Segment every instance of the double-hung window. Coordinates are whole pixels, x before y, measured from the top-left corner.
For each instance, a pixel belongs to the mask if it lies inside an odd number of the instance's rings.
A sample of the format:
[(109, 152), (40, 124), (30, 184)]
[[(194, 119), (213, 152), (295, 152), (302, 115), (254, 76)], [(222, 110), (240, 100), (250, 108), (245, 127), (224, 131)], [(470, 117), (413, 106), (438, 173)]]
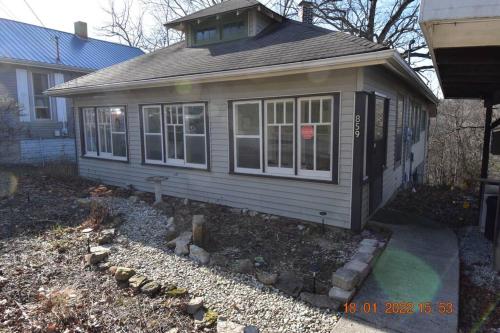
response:
[(187, 103), (184, 104), (145, 105), (141, 107), (143, 127), (142, 125), (144, 160), (145, 163), (208, 169), (207, 134), (207, 129), (206, 108), (204, 103)]
[(229, 113), (229, 125), (232, 130), (230, 153), (231, 151), (230, 170), (235, 173), (258, 174), (270, 176), (280, 176), (336, 182), (338, 173), (338, 119), (340, 96), (336, 94), (321, 96), (307, 96), (295, 98), (279, 98), (230, 102)]
[(234, 102), (234, 125), (235, 169), (236, 172), (251, 173), (262, 173), (262, 156), (261, 152), (262, 144), (262, 114), (261, 110), (262, 104), (260, 100), (254, 101)]
[(299, 175), (310, 176), (314, 176), (322, 178), (326, 178), (331, 176), (332, 160), (332, 131), (333, 97), (325, 96), (327, 97), (299, 98), (299, 108), (298, 113), (300, 121), (299, 128), (300, 135), (299, 146)]
[(83, 136), (82, 147), (83, 155), (88, 156), (119, 160), (127, 160), (127, 130), (125, 112), (125, 107), (87, 107), (81, 109), (82, 115), (81, 119), (83, 127), (82, 130)]
[(144, 152), (145, 161), (149, 163), (162, 163), (163, 147), (163, 141), (162, 137), (163, 133), (162, 126), (162, 116), (161, 105), (152, 105), (143, 108), (144, 139), (145, 153)]
[(34, 104), (34, 112), (36, 120), (51, 120), (50, 101), (48, 96), (42, 93), (49, 88), (49, 75), (42, 73), (32, 73), (33, 92)]
[(284, 100), (271, 100), (265, 102), (265, 116), (266, 122), (265, 131), (266, 143), (265, 147), (266, 153), (266, 170), (272, 173), (290, 175), (294, 175), (294, 150), (295, 146), (294, 141), (295, 118), (294, 111), (294, 99), (286, 99)]

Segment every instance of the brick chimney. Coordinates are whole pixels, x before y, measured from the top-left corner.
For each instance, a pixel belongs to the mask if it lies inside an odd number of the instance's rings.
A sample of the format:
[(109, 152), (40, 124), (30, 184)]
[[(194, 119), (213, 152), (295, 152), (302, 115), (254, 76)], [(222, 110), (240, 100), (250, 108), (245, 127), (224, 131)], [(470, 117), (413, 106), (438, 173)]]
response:
[(301, 1), (299, 4), (300, 7), (302, 7), (302, 21), (303, 23), (312, 24), (313, 22), (313, 2), (311, 1)]
[(74, 34), (83, 39), (88, 39), (87, 24), (86, 22), (78, 21), (74, 23)]

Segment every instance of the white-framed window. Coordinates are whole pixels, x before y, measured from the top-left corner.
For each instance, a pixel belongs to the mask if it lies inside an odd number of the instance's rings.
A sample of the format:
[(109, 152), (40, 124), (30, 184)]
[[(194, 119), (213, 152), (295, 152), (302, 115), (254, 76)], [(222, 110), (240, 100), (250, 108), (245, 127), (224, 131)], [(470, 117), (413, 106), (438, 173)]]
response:
[(338, 143), (340, 94), (335, 93), (330, 95), (292, 97), (281, 97), (229, 102), (230, 150), (230, 172), (268, 176), (288, 177), (300, 179), (307, 179), (332, 182), (338, 182)]
[(164, 158), (163, 153), (163, 137), (162, 114), (162, 109), (161, 105), (152, 105), (150, 106), (145, 106), (142, 111), (143, 117), (143, 122), (144, 134), (143, 138), (144, 142), (144, 155), (146, 163), (163, 163)]
[(251, 173), (262, 173), (262, 155), (261, 151), (262, 147), (262, 104), (260, 100), (246, 101), (234, 102), (233, 109), (234, 149), (235, 147), (234, 160), (234, 168), (236, 172)]
[(295, 142), (294, 138), (295, 128), (295, 103), (294, 99), (282, 99), (278, 100), (265, 100), (265, 135), (266, 140), (265, 145), (265, 161), (266, 165), (265, 169), (267, 173), (276, 174), (293, 175), (295, 163)]
[(34, 111), (34, 115), (36, 120), (51, 120), (52, 118), (50, 107), (50, 101), (49, 96), (43, 94), (43, 92), (49, 88), (49, 75), (45, 73), (32, 72), (32, 85), (33, 93)]
[(331, 179), (332, 173), (332, 151), (333, 139), (332, 130), (333, 108), (333, 100), (332, 96), (316, 96), (312, 97), (304, 97), (298, 99), (298, 117), (299, 123), (298, 130), (298, 176), (313, 177), (317, 179)]
[(83, 155), (108, 159), (121, 160), (127, 160), (127, 130), (125, 112), (125, 108), (121, 106), (114, 106), (112, 107), (86, 107), (82, 108), (83, 129), (84, 139), (83, 145), (84, 149)]
[(144, 145), (143, 149), (144, 163), (161, 164), (175, 166), (208, 169), (207, 130), (206, 107), (204, 103), (182, 103), (180, 104), (169, 104), (145, 105), (141, 107), (143, 122), (142, 132)]
[(97, 134), (96, 127), (95, 108), (83, 108), (82, 113), (84, 141), (84, 146), (85, 150), (84, 155), (91, 156), (97, 156)]

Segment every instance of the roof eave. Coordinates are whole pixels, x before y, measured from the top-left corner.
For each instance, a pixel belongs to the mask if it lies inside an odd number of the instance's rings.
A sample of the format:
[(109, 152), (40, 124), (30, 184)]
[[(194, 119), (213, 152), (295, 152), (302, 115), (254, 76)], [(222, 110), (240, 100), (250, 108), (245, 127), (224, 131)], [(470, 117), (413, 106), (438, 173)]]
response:
[(411, 67), (400, 55), (398, 52), (394, 51), (392, 57), (388, 63), (389, 67), (398, 73), (403, 75), (404, 78), (410, 83), (418, 87), (421, 93), (430, 101), (434, 104), (437, 104), (439, 100), (437, 96), (433, 93), (420, 77)]
[(233, 70), (222, 71), (153, 79), (88, 86), (65, 88), (52, 87), (45, 92), (51, 96), (66, 96), (92, 93), (96, 92), (126, 90), (150, 88), (168, 86), (187, 83), (194, 84), (237, 80), (246, 79), (261, 78), (328, 70), (384, 64), (392, 55), (393, 50), (383, 50), (371, 52), (345, 56), (298, 62)]
[(253, 5), (236, 9), (237, 10), (230, 10), (216, 14), (209, 15), (197, 18), (185, 19), (178, 19), (170, 22), (164, 23), (164, 27), (179, 30), (184, 31), (186, 24), (200, 20), (227, 14), (232, 12), (245, 11), (252, 9), (257, 8), (258, 11), (263, 13), (269, 17), (279, 22), (283, 20), (283, 16), (275, 12), (263, 5), (259, 4), (260, 5)]
[(4, 64), (15, 65), (22, 65), (32, 67), (48, 69), (52, 69), (59, 70), (75, 72), (87, 74), (96, 71), (96, 69), (84, 68), (76, 67), (60, 64), (52, 64), (40, 62), (25, 60), (5, 58), (0, 58), (0, 63)]
[(66, 96), (88, 94), (99, 92), (129, 90), (161, 87), (187, 83), (192, 84), (208, 83), (239, 80), (243, 78), (250, 79), (270, 77), (330, 70), (378, 65), (385, 65), (397, 72), (402, 76), (411, 84), (416, 85), (420, 92), (433, 103), (437, 103), (437, 98), (432, 92), (418, 76), (409, 65), (405, 63), (396, 51), (389, 49), (372, 52), (337, 57), (269, 66), (256, 67), (244, 69), (223, 71), (171, 77), (150, 79), (146, 80), (116, 83), (98, 85), (82, 87), (64, 88), (53, 87), (45, 92), (51, 96)]

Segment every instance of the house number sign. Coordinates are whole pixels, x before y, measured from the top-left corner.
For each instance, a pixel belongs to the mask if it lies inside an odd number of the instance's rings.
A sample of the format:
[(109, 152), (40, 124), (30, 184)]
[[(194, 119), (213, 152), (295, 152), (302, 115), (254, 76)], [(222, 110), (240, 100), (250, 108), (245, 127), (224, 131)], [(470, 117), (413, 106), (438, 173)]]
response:
[(360, 134), (360, 130), (361, 124), (360, 126), (361, 121), (361, 117), (358, 113), (358, 115), (355, 115), (354, 132), (356, 138), (359, 138)]

